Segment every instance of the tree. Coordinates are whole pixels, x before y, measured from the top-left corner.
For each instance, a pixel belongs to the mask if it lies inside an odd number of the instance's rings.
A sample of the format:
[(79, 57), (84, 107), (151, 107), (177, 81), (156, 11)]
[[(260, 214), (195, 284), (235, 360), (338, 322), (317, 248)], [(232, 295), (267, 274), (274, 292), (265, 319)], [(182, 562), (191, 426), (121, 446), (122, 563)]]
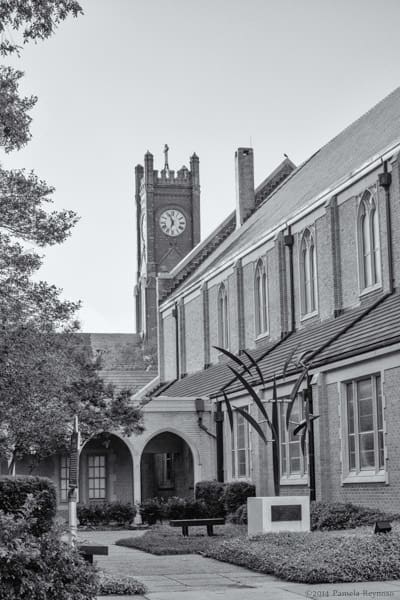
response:
[(2, 417), (0, 431), (0, 458), (8, 460), (10, 473), (16, 461), (29, 457), (32, 470), (41, 460), (58, 452), (68, 451), (73, 416), (78, 415), (83, 440), (107, 431), (116, 431), (126, 435), (143, 431), (142, 414), (138, 408), (132, 405), (130, 391), (126, 389), (117, 393), (113, 385), (105, 385), (99, 374), (100, 362), (94, 360), (79, 335), (73, 332), (60, 334), (41, 332), (31, 325), (25, 325), (16, 330), (3, 329), (1, 339), (0, 386), (0, 413)]
[(9, 33), (10, 28), (22, 34), (23, 44), (31, 40), (45, 39), (51, 36), (58, 25), (70, 15), (76, 17), (83, 12), (79, 3), (74, 0), (2, 0), (0, 4), (0, 33), (2, 37), (0, 44), (0, 54), (6, 55), (20, 51), (21, 47), (16, 44)]
[[(143, 430), (140, 411), (131, 405), (129, 389), (117, 394), (112, 386), (106, 386), (99, 375), (100, 364), (93, 361), (76, 333), (78, 329), (74, 314), (80, 303), (62, 300), (58, 288), (47, 283), (31, 281), (43, 261), (37, 249), (64, 242), (78, 219), (73, 211), (49, 211), (54, 189), (32, 172), (22, 170), (6, 170), (0, 166), (0, 457), (10, 460), (10, 465), (28, 455), (34, 464), (49, 455), (67, 448), (69, 440), (69, 426), (75, 413), (79, 416), (84, 438), (109, 430), (121, 430), (126, 435)], [(83, 11), (75, 0), (1, 0), (0, 5), (0, 55), (20, 54), (22, 47), (12, 40), (11, 30), (22, 36), (23, 43), (48, 38), (68, 15), (78, 16)], [(19, 87), (23, 73), (10, 67), (0, 66), (0, 143), (6, 152), (20, 149), (30, 141), (30, 112), (37, 100), (36, 96), (21, 97)]]

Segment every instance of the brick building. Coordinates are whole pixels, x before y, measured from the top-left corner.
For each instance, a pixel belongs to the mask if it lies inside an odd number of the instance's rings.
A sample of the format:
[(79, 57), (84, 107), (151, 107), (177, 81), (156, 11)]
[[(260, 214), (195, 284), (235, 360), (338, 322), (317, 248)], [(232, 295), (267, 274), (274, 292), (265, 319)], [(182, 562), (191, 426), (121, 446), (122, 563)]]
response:
[[(117, 500), (138, 501), (144, 497), (193, 494), (194, 482), (203, 479), (247, 479), (256, 483), (258, 495), (273, 494), (271, 444), (265, 445), (239, 412), (234, 412), (234, 425), (231, 433), (222, 392), (228, 393), (234, 406), (241, 407), (260, 421), (258, 411), (247, 391), (232, 376), (226, 356), (214, 347), (225, 348), (244, 359), (251, 373), (245, 375), (271, 413), (274, 380), (278, 389), (281, 494), (309, 494), (310, 471), (291, 423), (288, 431), (285, 422), (286, 402), (300, 371), (296, 360), (300, 355), (309, 367), (309, 387), (312, 391), (313, 413), (320, 416), (314, 425), (316, 497), (323, 500), (350, 501), (400, 512), (400, 402), (400, 158), (400, 87), (297, 167), (287, 157), (257, 188), (254, 184), (253, 149), (239, 148), (236, 153), (237, 208), (206, 238), (200, 242), (200, 185), (198, 156), (192, 155), (189, 169), (183, 167), (176, 173), (169, 169), (167, 147), (162, 172), (155, 172), (150, 152), (135, 170), (138, 256), (135, 295), (137, 333), (132, 342), (137, 349), (139, 342), (158, 355), (158, 372), (148, 371), (134, 398), (143, 404), (146, 432), (125, 440), (115, 435), (107, 445), (100, 440), (87, 442), (81, 454), (81, 501)], [(68, 485), (66, 468), (61, 456), (43, 471), (57, 479), (62, 507)], [(105, 369), (107, 381), (126, 382), (135, 360), (114, 360), (114, 369)], [(291, 417), (293, 422), (303, 419), (302, 386)], [(258, 363), (262, 380), (245, 353)], [(293, 359), (284, 374), (284, 365), (292, 355)], [(98, 339), (100, 347), (108, 342)]]

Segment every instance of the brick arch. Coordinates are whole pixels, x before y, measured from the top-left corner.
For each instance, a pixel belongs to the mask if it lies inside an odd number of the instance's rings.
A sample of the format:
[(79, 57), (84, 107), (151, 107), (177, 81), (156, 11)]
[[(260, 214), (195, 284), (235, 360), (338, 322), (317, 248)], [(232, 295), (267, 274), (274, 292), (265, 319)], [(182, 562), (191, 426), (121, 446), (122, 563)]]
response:
[(194, 476), (194, 483), (196, 484), (197, 481), (201, 480), (201, 462), (200, 453), (198, 449), (186, 434), (173, 427), (166, 426), (158, 429), (150, 434), (143, 444), (135, 460), (140, 464), (141, 459), (144, 451), (148, 443), (153, 439), (159, 435), (163, 433), (171, 433), (179, 437), (187, 444), (191, 451), (193, 460)]

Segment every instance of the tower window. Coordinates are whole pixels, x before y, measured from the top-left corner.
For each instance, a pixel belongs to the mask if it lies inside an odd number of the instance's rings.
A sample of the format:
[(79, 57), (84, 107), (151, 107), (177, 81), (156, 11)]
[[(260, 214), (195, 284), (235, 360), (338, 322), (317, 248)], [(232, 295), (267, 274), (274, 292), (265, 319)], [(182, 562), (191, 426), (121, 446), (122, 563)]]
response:
[(265, 268), (264, 263), (260, 260), (257, 264), (255, 275), (255, 309), (256, 331), (256, 336), (268, 332), (268, 295), (266, 271)]
[(219, 288), (218, 295), (218, 338), (219, 346), (227, 349), (229, 345), (228, 315), (228, 297), (226, 289), (224, 284), (222, 283)]

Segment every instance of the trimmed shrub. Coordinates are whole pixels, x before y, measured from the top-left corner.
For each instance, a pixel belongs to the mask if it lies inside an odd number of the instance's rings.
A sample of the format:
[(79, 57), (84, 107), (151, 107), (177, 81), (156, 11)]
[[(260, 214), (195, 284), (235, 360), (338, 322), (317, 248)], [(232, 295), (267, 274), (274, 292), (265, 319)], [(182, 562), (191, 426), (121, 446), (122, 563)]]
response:
[(235, 512), (230, 514), (228, 520), (232, 523), (242, 525), (246, 525), (247, 523), (247, 503), (240, 506), (239, 506)]
[(225, 484), (217, 481), (199, 481), (195, 487), (195, 495), (196, 499), (205, 503), (207, 511), (207, 515), (211, 518), (225, 517), (225, 506), (222, 498), (225, 486)]
[(243, 481), (233, 481), (235, 482), (226, 483), (222, 499), (224, 503), (225, 507), (227, 513), (234, 513), (239, 507), (247, 502), (247, 497), (255, 497), (255, 487), (253, 484)]
[(94, 600), (98, 592), (98, 579), (95, 569), (80, 556), (78, 551), (61, 541), (60, 536), (61, 531), (54, 526), (48, 531), (39, 536), (32, 535), (33, 526), (36, 522), (34, 515), (38, 510), (38, 503), (31, 496), (20, 510), (19, 514), (6, 514), (0, 510), (0, 570), (1, 574), (0, 583), (0, 597), (9, 600), (69, 600)]
[(400, 517), (395, 515), (386, 514), (376, 509), (354, 505), (350, 503), (334, 503), (312, 502), (310, 508), (311, 530), (332, 530), (349, 529), (365, 525), (372, 525), (378, 520), (392, 520)]
[(190, 498), (170, 497), (166, 503), (162, 505), (162, 516), (167, 519), (189, 519), (200, 518), (207, 515), (206, 505), (201, 501)]
[(156, 498), (145, 499), (140, 505), (139, 511), (141, 515), (143, 521), (151, 525), (155, 524), (158, 521), (162, 521), (165, 502), (162, 498)]
[(114, 502), (110, 503), (82, 505), (78, 503), (77, 512), (80, 526), (90, 526), (107, 525), (111, 523), (115, 523), (119, 525), (126, 525), (131, 523), (136, 513), (136, 508), (129, 503)]
[(57, 507), (57, 501), (55, 488), (53, 482), (48, 478), (33, 476), (18, 476), (14, 477), (0, 477), (0, 510), (4, 512), (18, 515), (29, 497), (33, 497), (35, 500), (32, 511), (32, 518), (30, 521), (32, 534), (37, 536), (41, 535), (52, 527), (56, 513)]

